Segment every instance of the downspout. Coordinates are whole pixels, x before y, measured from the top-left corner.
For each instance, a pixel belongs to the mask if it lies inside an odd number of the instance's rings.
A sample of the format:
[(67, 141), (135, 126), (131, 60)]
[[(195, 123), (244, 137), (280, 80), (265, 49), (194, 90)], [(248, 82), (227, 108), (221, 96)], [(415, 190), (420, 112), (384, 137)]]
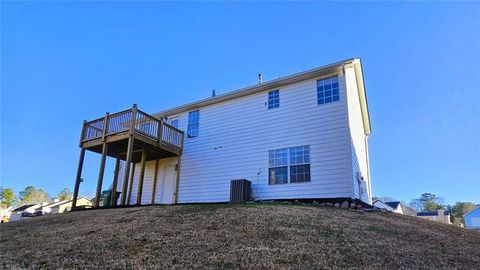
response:
[(371, 187), (370, 170), (369, 154), (368, 147), (368, 136), (365, 136), (365, 148), (367, 168), (368, 186), (368, 198), (370, 205), (372, 202), (372, 196)]
[(174, 199), (173, 203), (176, 204), (178, 203), (178, 199), (179, 183), (180, 174), (181, 162), (181, 154), (178, 158), (178, 160), (176, 168), (176, 177), (175, 186)]
[(182, 132), (181, 141), (180, 143), (181, 147), (181, 151), (179, 156), (178, 157), (177, 167), (177, 171), (175, 187), (174, 198), (174, 202), (172, 203), (177, 204), (178, 202), (179, 184), (181, 165), (181, 159), (183, 154), (184, 148), (184, 144), (185, 134), (186, 133)]

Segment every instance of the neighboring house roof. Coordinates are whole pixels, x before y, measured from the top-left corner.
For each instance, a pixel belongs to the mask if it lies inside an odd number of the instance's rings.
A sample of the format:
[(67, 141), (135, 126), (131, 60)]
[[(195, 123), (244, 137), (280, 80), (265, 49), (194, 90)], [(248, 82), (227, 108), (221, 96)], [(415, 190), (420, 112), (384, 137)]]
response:
[(383, 205), (390, 206), (388, 205), (384, 202), (380, 200), (375, 200), (373, 203), (373, 204), (378, 203), (385, 204)]
[[(77, 202), (82, 199), (84, 199), (88, 201), (89, 201), (91, 200), (87, 197), (79, 197), (78, 199), (77, 197)], [(67, 201), (66, 201), (63, 203), (61, 204), (65, 204), (70, 203), (74, 200), (72, 199)]]
[[(417, 216), (438, 216), (438, 212), (419, 212), (418, 214), (417, 212)], [(450, 212), (448, 211), (446, 211), (445, 210), (444, 215), (450, 215)]]
[(42, 206), (43, 207), (54, 207), (62, 204), (68, 201), (57, 201), (59, 202), (55, 202)]
[(29, 205), (25, 205), (17, 208), (11, 211), (14, 212), (18, 212), (23, 211), (31, 207), (37, 205), (35, 204), (31, 204)]
[[(62, 205), (65, 204), (71, 203), (74, 200), (72, 199), (68, 200), (66, 200), (53, 203), (50, 204), (43, 207), (57, 207)], [(89, 200), (89, 198), (85, 197), (79, 197), (78, 199), (77, 197), (77, 201), (83, 199)]]
[(385, 202), (385, 204), (386, 204), (393, 208), (394, 209), (398, 208), (398, 207), (400, 204), (400, 202), (398, 201), (394, 202)]
[(465, 214), (464, 213), (464, 217), (468, 216), (468, 215), (472, 214), (478, 210), (480, 211), (480, 205), (478, 206)]
[(402, 206), (402, 211), (403, 211), (405, 215), (416, 216), (417, 212), (412, 208), (407, 206)]
[(361, 108), (364, 129), (364, 133), (368, 136), (371, 132), (371, 128), (368, 109), (365, 86), (363, 76), (362, 67), (360, 58), (350, 58), (345, 60), (291, 75), (243, 88), (223, 94), (212, 97), (162, 111), (154, 114), (155, 117), (166, 117), (184, 112), (198, 109), (205, 106), (244, 96), (272, 89), (293, 83), (314, 78), (336, 72), (341, 71), (345, 65), (353, 65), (355, 73)]
[(382, 201), (378, 200), (377, 200), (373, 202), (373, 205), (379, 208), (381, 208), (385, 209), (389, 211), (393, 211), (396, 210), (389, 205)]

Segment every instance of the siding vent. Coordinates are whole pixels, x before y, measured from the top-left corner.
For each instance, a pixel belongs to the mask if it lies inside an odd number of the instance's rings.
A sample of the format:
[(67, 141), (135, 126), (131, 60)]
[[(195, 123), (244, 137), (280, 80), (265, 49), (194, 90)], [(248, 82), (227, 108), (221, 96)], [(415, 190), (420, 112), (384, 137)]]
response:
[(251, 199), (251, 183), (249, 180), (243, 179), (239, 179), (237, 180), (232, 180), (231, 182), (230, 197), (230, 202), (239, 202), (250, 201)]

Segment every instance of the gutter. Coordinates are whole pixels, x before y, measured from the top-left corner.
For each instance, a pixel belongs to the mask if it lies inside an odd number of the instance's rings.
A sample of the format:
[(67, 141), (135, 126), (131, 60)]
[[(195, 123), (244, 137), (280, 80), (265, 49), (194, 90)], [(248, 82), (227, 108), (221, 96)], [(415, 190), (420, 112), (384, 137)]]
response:
[(297, 73), (263, 83), (243, 88), (212, 97), (204, 99), (169, 109), (152, 114), (155, 118), (160, 118), (181, 113), (187, 111), (198, 109), (205, 106), (210, 105), (232, 99), (252, 94), (263, 91), (293, 83), (307, 79), (314, 78), (322, 75), (336, 72), (346, 64), (355, 62), (354, 61), (359, 58), (350, 58), (320, 67)]

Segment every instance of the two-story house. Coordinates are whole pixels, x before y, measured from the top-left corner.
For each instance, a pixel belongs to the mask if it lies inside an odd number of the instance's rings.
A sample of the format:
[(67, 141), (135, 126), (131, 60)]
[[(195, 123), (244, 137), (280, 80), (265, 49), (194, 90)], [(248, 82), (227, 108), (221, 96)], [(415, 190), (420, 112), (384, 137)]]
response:
[(232, 179), (246, 179), (250, 181), (253, 200), (314, 199), (357, 199), (371, 204), (371, 187), (368, 148), (368, 137), (371, 131), (363, 73), (360, 58), (351, 58), (346, 60), (244, 88), (149, 115), (141, 111), (135, 106), (131, 109), (84, 123), (80, 141), (81, 153), (74, 193), (77, 197), (84, 157), (86, 149), (102, 154), (96, 195), (99, 199), (103, 183), (104, 165), (107, 157), (113, 157), (117, 159), (112, 185), (112, 198), (120, 195), (118, 201), (112, 200), (112, 205), (191, 203), (200, 202), (229, 202)]

